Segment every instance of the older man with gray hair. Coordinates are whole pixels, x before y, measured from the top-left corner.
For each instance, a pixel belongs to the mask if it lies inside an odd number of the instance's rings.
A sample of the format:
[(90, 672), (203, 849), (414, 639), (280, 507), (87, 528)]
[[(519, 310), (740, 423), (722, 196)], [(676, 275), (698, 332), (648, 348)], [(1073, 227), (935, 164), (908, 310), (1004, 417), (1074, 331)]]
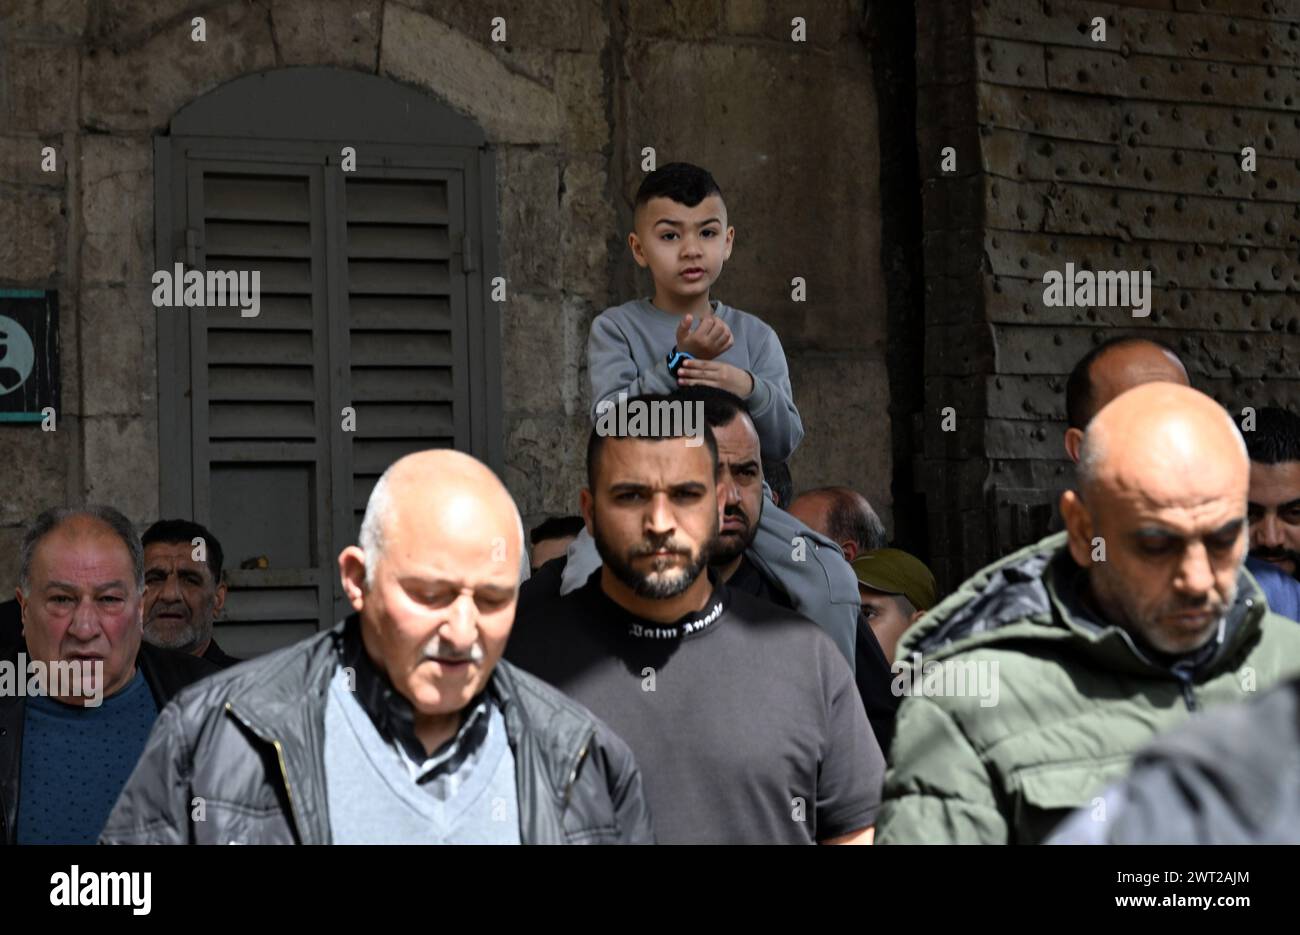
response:
[(142, 644), (143, 549), (130, 520), (109, 506), (47, 509), (28, 528), (21, 543), (18, 598), (22, 628), (0, 647), (0, 841), (7, 843), (93, 843), (137, 760), (161, 708), (181, 688), (217, 670), (200, 659)]
[[(484, 464), (453, 450), (412, 453), (390, 466), (371, 493), (357, 546), (346, 547), (339, 556), (340, 579), (355, 612), (336, 627), (276, 653), (236, 667), (183, 695), (164, 712), (103, 833), (104, 843), (651, 843), (653, 838), (638, 769), (627, 746), (584, 708), (500, 659), (514, 620), (524, 543), (519, 513), (504, 486)], [(203, 816), (195, 815), (195, 800), (205, 803)]]

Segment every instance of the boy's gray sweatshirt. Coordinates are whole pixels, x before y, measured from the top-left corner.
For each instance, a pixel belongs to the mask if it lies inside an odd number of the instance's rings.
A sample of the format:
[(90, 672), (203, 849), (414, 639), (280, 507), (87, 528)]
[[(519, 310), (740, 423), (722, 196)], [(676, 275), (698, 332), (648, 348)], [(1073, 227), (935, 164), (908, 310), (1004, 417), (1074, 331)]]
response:
[[(632, 396), (648, 393), (668, 394), (677, 389), (677, 381), (667, 370), (667, 358), (675, 345), (680, 316), (656, 308), (648, 299), (641, 298), (608, 309), (594, 319), (589, 334), (588, 361), (593, 403), (591, 418), (597, 420), (597, 406), (604, 400), (616, 401), (620, 391)], [(744, 401), (759, 436), (764, 460), (786, 461), (805, 435), (801, 419), (793, 400), (787, 364), (780, 341), (772, 328), (757, 317), (712, 299), (713, 314), (730, 327), (735, 342), (731, 348), (716, 359), (750, 372), (754, 380), (754, 389)]]

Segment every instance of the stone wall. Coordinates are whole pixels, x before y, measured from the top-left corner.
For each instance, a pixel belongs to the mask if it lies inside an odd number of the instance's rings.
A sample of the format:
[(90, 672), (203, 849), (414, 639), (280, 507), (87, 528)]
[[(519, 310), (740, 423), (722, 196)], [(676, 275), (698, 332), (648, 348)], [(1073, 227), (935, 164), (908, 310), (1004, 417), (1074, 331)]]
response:
[[(491, 7), (471, 0), (15, 0), (0, 11), (0, 287), (59, 290), (63, 411), (53, 434), (32, 426), (0, 425), (0, 458), (7, 483), (0, 504), (0, 593), (16, 580), (15, 546), (23, 523), (47, 505), (91, 499), (113, 502), (143, 525), (158, 513), (158, 456), (176, 441), (158, 437), (155, 313), (147, 298), (153, 263), (154, 188), (152, 142), (180, 107), (234, 77), (277, 67), (324, 65), (365, 71), (417, 86), (481, 123), (497, 156), (499, 248), (512, 296), (502, 315), (506, 479), (529, 523), (551, 513), (576, 512), (589, 407), (584, 345), (590, 320), (603, 308), (647, 289), (624, 246), (643, 145), (655, 146), (660, 162), (682, 159), (710, 166), (724, 187), (738, 231), (736, 251), (716, 295), (771, 321), (785, 343), (808, 436), (792, 465), (799, 486), (852, 482), (889, 516), (891, 467), (878, 212), (877, 126), (870, 66), (854, 0), (618, 2), (614, 0), (502, 0)], [(58, 172), (40, 172), (40, 149), (49, 144), (58, 151)], [(491, 15), (506, 17), (507, 43), (490, 41)], [(806, 17), (808, 42), (791, 43), (790, 20)], [(806, 279), (808, 303), (790, 302), (790, 279)], [(207, 42), (191, 42), (191, 18), (205, 17)]]
[[(1071, 478), (1062, 447), (1065, 374), (1094, 343), (1124, 332), (1152, 333), (1179, 349), (1195, 384), (1238, 414), (1243, 406), (1300, 403), (1300, 270), (1296, 265), (1297, 192), (1300, 184), (1300, 5), (1296, 0), (1153, 0), (1124, 4), (1057, 0), (920, 0), (917, 11), (919, 144), (924, 185), (927, 358), (925, 432), (920, 485), (927, 493), (935, 571), (950, 585), (985, 562), (1044, 531), (1057, 494)], [(1155, 292), (1149, 317), (1134, 317), (1130, 309), (1047, 307), (1042, 276), (1069, 263), (1090, 270), (1150, 270)], [(943, 172), (940, 151), (947, 145), (957, 150), (956, 172)], [(956, 411), (956, 432), (943, 432), (941, 411), (950, 405)], [(1242, 148), (1257, 150), (1256, 172), (1242, 171)], [(1105, 42), (1091, 37), (1096, 16), (1105, 17)]]

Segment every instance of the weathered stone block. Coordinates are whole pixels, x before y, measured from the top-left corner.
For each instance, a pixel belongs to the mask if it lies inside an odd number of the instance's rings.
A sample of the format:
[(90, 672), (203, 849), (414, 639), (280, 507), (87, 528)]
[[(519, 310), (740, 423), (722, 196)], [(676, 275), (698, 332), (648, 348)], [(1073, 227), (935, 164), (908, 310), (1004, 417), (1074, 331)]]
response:
[(90, 50), (83, 58), (81, 88), (82, 123), (96, 129), (135, 130), (163, 128), (181, 106), (234, 77), (274, 67), (276, 62), (270, 24), (263, 6), (238, 3), (205, 10), (206, 41), (193, 41), (190, 19), (164, 21), (159, 25), (148, 24), (148, 33), (124, 49), (101, 47)]
[(70, 131), (76, 128), (75, 104), (77, 89), (77, 51), (74, 47), (13, 43), (7, 51), (7, 75), (10, 118), (6, 127), (6, 132), (23, 131), (45, 134)]
[(513, 72), (484, 45), (449, 27), (446, 23), (402, 5), (389, 2), (384, 11), (380, 67), (381, 73), (426, 88), (460, 111), (477, 119), (493, 142), (535, 143), (557, 141), (560, 134), (559, 102), (555, 94), (543, 85)]
[(153, 270), (153, 163), (152, 148), (147, 138), (126, 138), (94, 134), (82, 137), (80, 162), (84, 237), (81, 246), (81, 273), (85, 283), (148, 284)]
[(62, 265), (66, 220), (63, 215), (61, 195), (45, 188), (15, 187), (0, 198), (0, 277), (12, 281), (34, 284), (51, 280), (57, 275)]
[(380, 0), (275, 0), (270, 11), (275, 44), (284, 65), (331, 65), (375, 71), (382, 15)]
[(559, 53), (554, 56), (553, 67), (555, 92), (561, 105), (562, 122), (561, 145), (574, 152), (597, 153), (610, 142), (611, 130), (606, 110), (609, 89), (599, 55), (592, 53)]
[(590, 419), (584, 414), (563, 418), (556, 416), (527, 416), (515, 418), (507, 412), (505, 448), (507, 461), (503, 479), (522, 513), (531, 524), (546, 515), (564, 515), (578, 513), (580, 491), (584, 483), (586, 441), (591, 429)]
[(618, 218), (607, 189), (606, 161), (598, 156), (572, 160), (564, 166), (561, 178), (562, 194), (560, 207), (563, 244), (561, 285), (566, 292), (579, 294), (593, 303), (602, 303), (608, 291), (608, 271), (611, 252), (623, 250), (623, 232), (618, 229)]
[(506, 147), (500, 151), (497, 167), (500, 211), (501, 255), (509, 293), (516, 294), (521, 292), (554, 293), (560, 288), (561, 229), (560, 222), (558, 156), (553, 150)]
[(888, 412), (890, 393), (885, 363), (880, 348), (866, 353), (846, 354), (807, 353), (790, 355), (789, 361), (796, 402), (805, 426), (805, 438), (793, 456), (790, 465), (796, 491), (824, 485), (846, 485), (864, 494), (891, 531), (892, 527), (891, 427)]
[(110, 415), (140, 415), (152, 407), (156, 391), (156, 315), (145, 286), (131, 288), (86, 286), (81, 293), (79, 322), (81, 338), (82, 376), (84, 383), (84, 414), (89, 416)]
[(23, 38), (70, 38), (78, 36), (84, 32), (87, 25), (89, 0), (7, 0), (0, 9), (0, 32)]
[[(0, 136), (0, 182), (61, 188), (66, 179), (65, 151), (62, 137), (57, 135), (41, 137)], [(43, 162), (42, 149), (48, 146), (55, 148), (55, 171), (45, 171), (42, 167)]]
[(210, 28), (214, 20), (211, 9), (212, 5), (201, 0), (114, 0), (110, 3), (97, 3), (91, 14), (86, 38), (94, 46), (110, 46), (119, 50), (135, 45), (163, 27), (174, 25), (188, 36), (192, 28), (192, 18), (202, 15)]
[(630, 32), (651, 36), (662, 36), (676, 41), (715, 38), (723, 25), (723, 0), (657, 0), (653, 2), (632, 3), (628, 5), (628, 28)]
[(610, 35), (604, 4), (598, 0), (568, 0), (562, 3), (539, 3), (534, 0), (506, 0), (485, 4), (478, 0), (411, 0), (410, 6), (439, 19), (463, 33), (471, 40), (485, 46), (498, 45), (492, 41), (492, 20), (499, 16), (505, 19), (505, 48), (538, 48), (580, 51), (593, 51), (604, 45)]
[(153, 421), (136, 416), (101, 416), (84, 419), (84, 456), (86, 497), (90, 501), (112, 504), (138, 525), (158, 518), (158, 456), (156, 413)]
[(562, 415), (566, 418), (584, 413), (581, 373), (586, 344), (586, 326), (594, 312), (578, 298), (516, 294), (502, 308), (503, 350), (503, 384), (504, 410), (519, 413)]
[(71, 458), (76, 441), (75, 421), (57, 420), (55, 432), (43, 431), (39, 423), (0, 424), (0, 451), (4, 451), (5, 475), (9, 479), (4, 496), (0, 498), (0, 525), (26, 525), (43, 509), (64, 503), (67, 495), (66, 482), (74, 467)]
[(803, 0), (728, 0), (725, 7), (723, 29), (732, 35), (761, 37), (770, 40), (792, 42), (793, 21), (797, 16), (803, 19), (807, 46), (826, 47), (835, 45), (854, 29), (856, 15), (853, 0), (820, 0), (814, 4)]

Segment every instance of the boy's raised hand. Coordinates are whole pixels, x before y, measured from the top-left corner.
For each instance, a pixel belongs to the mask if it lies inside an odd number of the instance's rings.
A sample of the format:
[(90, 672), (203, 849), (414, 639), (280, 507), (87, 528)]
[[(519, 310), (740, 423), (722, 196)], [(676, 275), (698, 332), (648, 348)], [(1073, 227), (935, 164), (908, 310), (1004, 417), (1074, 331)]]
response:
[(688, 313), (682, 317), (677, 329), (676, 344), (678, 350), (692, 355), (699, 360), (711, 360), (730, 349), (734, 343), (734, 337), (725, 322), (712, 315), (705, 316), (692, 332), (691, 327), (695, 317)]
[(747, 371), (723, 362), (709, 360), (689, 359), (682, 362), (678, 370), (677, 380), (680, 386), (698, 385), (715, 387), (726, 390), (743, 399), (747, 397), (754, 391), (754, 381), (752, 375)]

